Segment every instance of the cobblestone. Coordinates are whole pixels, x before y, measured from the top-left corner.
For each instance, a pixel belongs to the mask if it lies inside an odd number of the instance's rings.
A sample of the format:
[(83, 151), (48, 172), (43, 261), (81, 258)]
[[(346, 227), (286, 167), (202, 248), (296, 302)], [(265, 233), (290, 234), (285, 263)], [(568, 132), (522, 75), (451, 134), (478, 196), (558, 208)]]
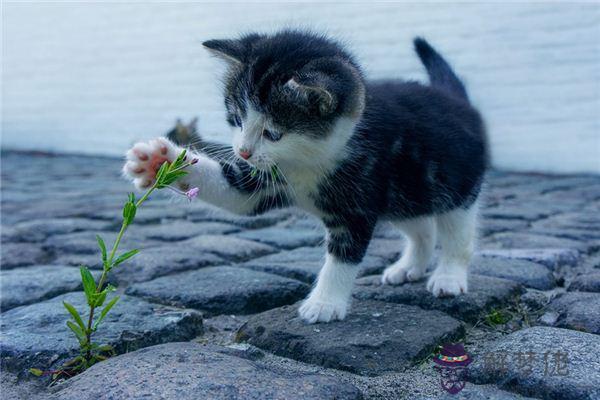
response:
[(218, 314), (255, 313), (295, 302), (305, 296), (309, 290), (308, 286), (296, 280), (285, 278), (279, 276), (242, 268), (220, 266), (206, 268), (163, 277), (144, 283), (134, 284), (127, 290), (127, 294), (138, 296), (155, 302), (182, 307), (199, 309), (212, 314)]
[[(131, 186), (120, 178), (120, 160), (90, 157), (40, 156), (3, 152), (0, 300), (2, 326), (0, 336), (2, 369), (15, 376), (7, 393), (8, 398), (81, 398), (81, 387), (87, 387), (91, 397), (122, 398), (128, 389), (140, 396), (157, 393), (188, 399), (224, 396), (228, 398), (340, 398), (445, 398), (430, 357), (442, 345), (456, 340), (464, 344), (474, 360), (471, 381), (459, 395), (446, 398), (597, 398), (600, 385), (595, 355), (600, 331), (598, 273), (600, 266), (600, 176), (552, 176), (491, 171), (481, 213), (481, 239), (469, 273), (469, 294), (455, 298), (434, 298), (425, 288), (425, 280), (398, 286), (380, 286), (378, 274), (401, 255), (403, 235), (387, 222), (378, 226), (360, 269), (353, 306), (346, 320), (329, 324), (305, 325), (297, 316), (298, 301), (304, 298), (320, 269), (325, 255), (323, 224), (296, 210), (280, 210), (254, 217), (238, 216), (207, 205), (158, 194), (141, 209), (123, 243), (123, 249), (141, 248), (141, 253), (112, 271), (109, 278), (123, 297), (98, 333), (98, 340), (115, 344), (118, 353), (130, 352), (94, 366), (87, 372), (50, 391), (24, 378), (27, 367), (51, 368), (76, 352), (77, 344), (64, 325), (67, 315), (60, 301), (65, 298), (84, 310), (77, 267), (83, 263), (99, 274), (99, 256), (95, 236), (98, 232), (109, 242), (120, 225), (122, 203)], [(482, 368), (488, 352), (543, 351), (568, 351), (570, 376), (551, 376), (537, 370), (527, 376), (513, 363), (504, 375)], [(488, 317), (508, 312), (513, 320), (495, 326)]]
[(237, 338), (281, 356), (365, 375), (379, 375), (386, 372), (401, 371), (425, 357), (440, 343), (459, 339), (465, 332), (460, 322), (437, 311), (428, 311), (417, 307), (373, 301), (356, 301), (345, 321), (338, 321), (326, 324), (307, 325), (298, 316), (296, 307), (288, 306), (264, 312), (253, 317), (239, 330)]

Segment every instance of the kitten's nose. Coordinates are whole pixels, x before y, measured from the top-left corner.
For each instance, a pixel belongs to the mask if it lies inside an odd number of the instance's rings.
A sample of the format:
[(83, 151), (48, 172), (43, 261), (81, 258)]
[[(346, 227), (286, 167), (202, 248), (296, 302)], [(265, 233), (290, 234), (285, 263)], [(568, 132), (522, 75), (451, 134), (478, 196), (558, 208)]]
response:
[(239, 154), (243, 159), (247, 160), (251, 157), (252, 153), (249, 151), (245, 149), (241, 149), (239, 150)]

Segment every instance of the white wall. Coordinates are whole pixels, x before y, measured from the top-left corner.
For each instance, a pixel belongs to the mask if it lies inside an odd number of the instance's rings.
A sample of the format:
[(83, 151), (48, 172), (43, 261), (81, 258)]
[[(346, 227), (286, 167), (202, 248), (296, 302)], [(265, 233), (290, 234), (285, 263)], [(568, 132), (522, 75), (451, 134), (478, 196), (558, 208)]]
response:
[(446, 56), (465, 79), (474, 102), (480, 107), (488, 121), (495, 164), (502, 168), (548, 171), (600, 171), (600, 3), (498, 3), (453, 5), (446, 3), (347, 4), (337, 3), (272, 4), (126, 3), (4, 3), (3, 13), (2, 137), (3, 147), (121, 155), (133, 141), (158, 135), (169, 129), (176, 117), (201, 116), (200, 131), (227, 141), (230, 133), (224, 121), (219, 79), (222, 68), (218, 60), (210, 58), (200, 45), (203, 40), (230, 36), (248, 30), (268, 31), (284, 26), (307, 26), (328, 31), (345, 40), (356, 52), (370, 78), (395, 77), (424, 79), (423, 69), (412, 50), (411, 37), (423, 34)]

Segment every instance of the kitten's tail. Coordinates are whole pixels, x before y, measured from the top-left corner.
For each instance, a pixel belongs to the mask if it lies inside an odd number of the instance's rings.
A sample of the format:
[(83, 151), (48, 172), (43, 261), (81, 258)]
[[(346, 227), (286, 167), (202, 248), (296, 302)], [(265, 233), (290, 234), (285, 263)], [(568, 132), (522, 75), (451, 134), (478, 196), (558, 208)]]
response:
[(417, 36), (414, 40), (415, 50), (427, 70), (430, 80), (431, 86), (436, 87), (455, 97), (462, 99), (468, 102), (469, 100), (464, 85), (454, 72), (451, 67), (443, 57), (423, 38)]

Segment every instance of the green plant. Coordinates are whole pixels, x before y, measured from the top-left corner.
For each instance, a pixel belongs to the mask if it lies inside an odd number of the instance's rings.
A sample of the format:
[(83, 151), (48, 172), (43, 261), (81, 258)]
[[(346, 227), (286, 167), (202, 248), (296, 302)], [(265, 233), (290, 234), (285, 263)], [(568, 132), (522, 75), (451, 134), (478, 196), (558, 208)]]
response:
[(484, 317), (488, 325), (493, 327), (493, 326), (506, 324), (508, 322), (512, 319), (512, 315), (506, 310), (493, 309)]
[[(106, 316), (119, 300), (119, 296), (115, 296), (106, 303), (107, 296), (116, 289), (106, 281), (111, 270), (138, 254), (139, 250), (135, 249), (118, 254), (119, 245), (128, 227), (133, 223), (138, 209), (156, 189), (171, 188), (171, 184), (186, 174), (185, 168), (198, 161), (194, 159), (186, 163), (186, 151), (184, 150), (173, 163), (164, 162), (157, 171), (154, 183), (137, 201), (133, 192), (129, 194), (122, 213), (123, 218), (120, 230), (112, 246), (109, 251), (103, 239), (98, 234), (96, 237), (100, 251), (103, 268), (102, 273), (97, 281), (86, 266), (81, 266), (80, 271), (83, 288), (88, 307), (87, 322), (74, 306), (66, 302), (62, 302), (71, 317), (66, 323), (78, 341), (80, 349), (79, 355), (65, 363), (59, 370), (45, 371), (31, 367), (30, 372), (36, 376), (49, 375), (55, 380), (63, 376), (69, 377), (85, 370), (99, 361), (106, 359), (113, 351), (111, 345), (99, 345), (92, 340), (95, 333)], [(193, 188), (184, 193), (190, 200), (198, 194), (198, 188)], [(99, 307), (103, 307), (98, 315), (96, 312)]]

